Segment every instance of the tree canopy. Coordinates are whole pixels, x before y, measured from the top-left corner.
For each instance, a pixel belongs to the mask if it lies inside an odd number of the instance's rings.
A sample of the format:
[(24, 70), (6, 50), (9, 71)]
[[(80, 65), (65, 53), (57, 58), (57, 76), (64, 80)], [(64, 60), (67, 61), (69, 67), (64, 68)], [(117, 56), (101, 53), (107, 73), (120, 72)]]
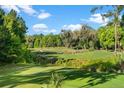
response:
[(26, 40), (25, 39), (25, 35), (27, 28), (25, 22), (21, 17), (17, 15), (16, 11), (12, 10), (8, 13), (5, 13), (1, 8), (0, 11), (0, 62), (11, 62), (16, 59), (20, 59), (22, 54), (22, 52), (24, 48), (24, 44)]

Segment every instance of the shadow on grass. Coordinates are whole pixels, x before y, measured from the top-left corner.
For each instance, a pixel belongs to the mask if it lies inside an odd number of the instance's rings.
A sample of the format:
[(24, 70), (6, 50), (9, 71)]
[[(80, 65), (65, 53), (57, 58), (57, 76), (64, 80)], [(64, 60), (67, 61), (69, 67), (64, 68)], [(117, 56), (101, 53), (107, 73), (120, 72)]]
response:
[[(56, 72), (63, 74), (66, 78), (65, 80), (74, 80), (80, 78), (80, 79), (84, 79), (90, 77), (91, 79), (86, 82), (86, 85), (80, 86), (80, 88), (85, 87), (92, 87), (96, 85), (104, 83), (112, 79), (117, 77), (119, 75), (115, 73), (93, 73), (79, 70), (79, 69), (66, 68), (54, 69), (42, 72), (34, 73), (35, 74), (23, 75), (15, 75), (22, 72), (23, 71), (27, 71), (25, 70), (31, 69), (32, 65), (31, 67), (27, 66), (27, 67), (14, 71), (13, 72), (13, 73), (5, 75), (0, 76), (0, 87), (6, 87), (6, 86), (11, 88), (15, 87), (19, 85), (23, 85), (27, 83), (36, 84), (41, 84), (41, 88), (42, 86), (42, 84), (48, 84), (49, 80), (50, 80), (51, 74), (53, 71)], [(81, 83), (83, 83), (82, 81)]]
[[(32, 68), (32, 66), (28, 66), (26, 67), (15, 71), (11, 70), (12, 71), (14, 72), (9, 73), (9, 71), (4, 75), (0, 76), (0, 87), (5, 87), (3, 86), (7, 87), (6, 86), (11, 88), (14, 87), (15, 87), (21, 84), (30, 83), (38, 84), (47, 83), (47, 81), (50, 79), (48, 79), (50, 75), (50, 73), (48, 72), (43, 72), (34, 74), (24, 75), (17, 75), (20, 73), (24, 71), (26, 71)], [(40, 66), (41, 68), (43, 67), (41, 66)]]
[(63, 53), (55, 52), (48, 51), (38, 52), (40, 51), (36, 52), (38, 51), (34, 51), (31, 53), (38, 54), (44, 55), (51, 54), (61, 54)]
[[(63, 75), (67, 77), (66, 80), (70, 80), (81, 79), (89, 78), (91, 79), (87, 81), (85, 85), (79, 87), (81, 88), (85, 87), (89, 88), (99, 84), (105, 83), (106, 82), (117, 77), (118, 75), (122, 75), (124, 74), (110, 73), (102, 73), (98, 72), (100, 73), (96, 72), (91, 72), (83, 71), (75, 69), (70, 69), (70, 71), (65, 71), (65, 68), (61, 68), (63, 69), (59, 69), (57, 72), (65, 74)], [(69, 70), (68, 68), (67, 70)]]

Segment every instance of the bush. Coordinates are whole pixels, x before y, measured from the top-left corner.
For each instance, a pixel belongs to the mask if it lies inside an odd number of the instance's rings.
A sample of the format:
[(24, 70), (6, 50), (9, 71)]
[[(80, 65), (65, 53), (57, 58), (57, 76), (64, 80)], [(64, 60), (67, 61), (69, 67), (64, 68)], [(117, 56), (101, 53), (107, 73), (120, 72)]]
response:
[(63, 81), (66, 77), (60, 73), (54, 72), (52, 72), (51, 75), (49, 82), (50, 83), (46, 86), (49, 88), (51, 87), (56, 88), (60, 88), (62, 84)]
[(31, 52), (32, 51), (25, 49), (27, 50), (23, 51), (23, 57), (22, 55), (23, 59), (22, 58), (21, 63), (33, 63), (33, 58)]
[(86, 67), (84, 68), (90, 71), (94, 72), (98, 71), (96, 72), (113, 72), (116, 65), (112, 60), (104, 59), (97, 59), (99, 60), (94, 60), (88, 63)]
[(32, 52), (31, 55), (31, 57), (33, 61), (31, 61), (35, 64), (41, 65), (54, 64), (55, 64), (58, 59), (59, 58), (54, 57), (50, 57), (45, 55), (44, 53), (38, 52)]
[(33, 60), (35, 64), (37, 64), (41, 65), (42, 64), (43, 65), (49, 63), (47, 57), (44, 56), (40, 54), (36, 54), (38, 55), (33, 55)]
[(56, 64), (65, 66), (66, 67), (78, 68), (82, 68), (84, 66), (88, 63), (88, 60), (76, 59), (60, 59), (62, 58), (58, 59), (58, 62), (57, 60)]
[(117, 72), (119, 69), (120, 68), (119, 63), (119, 59), (116, 57), (112, 56), (112, 57), (100, 59), (93, 60), (89, 60), (77, 59), (59, 59), (56, 63), (56, 64), (65, 66), (65, 67), (80, 68), (80, 69), (94, 72)]

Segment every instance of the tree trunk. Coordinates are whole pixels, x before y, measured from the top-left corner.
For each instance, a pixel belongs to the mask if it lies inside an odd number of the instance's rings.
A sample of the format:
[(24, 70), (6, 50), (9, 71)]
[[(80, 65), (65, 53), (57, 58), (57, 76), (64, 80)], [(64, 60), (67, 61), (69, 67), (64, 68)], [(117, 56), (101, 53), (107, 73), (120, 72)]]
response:
[(114, 30), (115, 34), (115, 54), (117, 51), (117, 24), (115, 23), (114, 27), (115, 25), (115, 30), (114, 28), (115, 32)]

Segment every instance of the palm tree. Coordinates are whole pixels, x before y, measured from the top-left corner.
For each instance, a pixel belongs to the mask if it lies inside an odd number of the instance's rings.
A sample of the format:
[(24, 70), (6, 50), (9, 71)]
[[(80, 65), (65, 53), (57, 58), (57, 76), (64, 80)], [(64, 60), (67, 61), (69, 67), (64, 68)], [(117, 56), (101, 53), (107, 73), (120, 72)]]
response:
[[(115, 36), (114, 35), (115, 39), (115, 54), (117, 50), (117, 46), (119, 46), (118, 35), (118, 28), (120, 25), (120, 18), (119, 18), (124, 9), (124, 6), (122, 5), (112, 5), (111, 7), (113, 8), (111, 10), (107, 10), (107, 12), (103, 14), (101, 14), (103, 18), (104, 21), (104, 18), (108, 17), (106, 18), (112, 18), (114, 28), (114, 32)], [(98, 10), (104, 10), (102, 9), (106, 6), (98, 6), (100, 7), (96, 7), (91, 10), (91, 13), (95, 13), (97, 9)]]

